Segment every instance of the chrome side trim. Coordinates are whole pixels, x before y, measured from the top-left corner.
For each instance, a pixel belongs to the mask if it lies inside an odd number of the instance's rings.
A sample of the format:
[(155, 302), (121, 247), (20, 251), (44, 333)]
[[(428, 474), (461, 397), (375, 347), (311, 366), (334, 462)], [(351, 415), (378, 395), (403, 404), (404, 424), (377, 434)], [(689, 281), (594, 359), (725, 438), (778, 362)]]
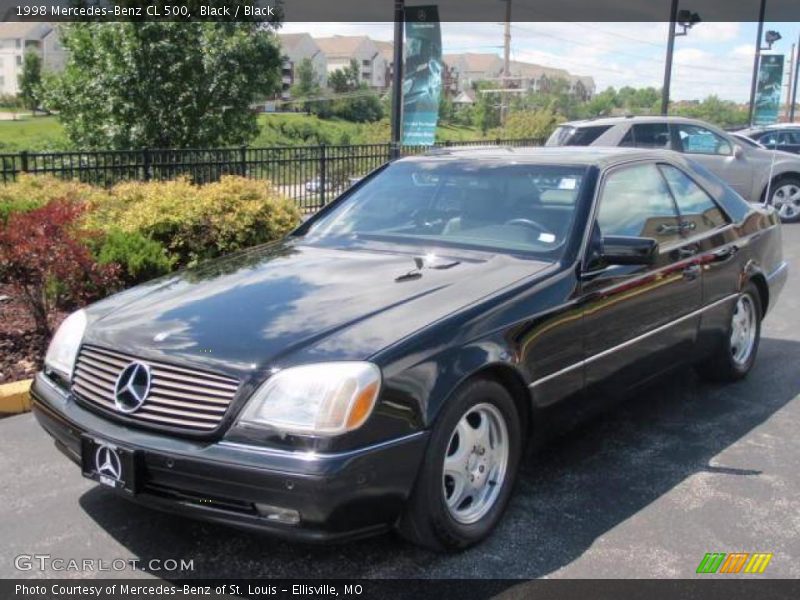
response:
[(730, 301), (738, 296), (738, 294), (731, 294), (706, 306), (685, 315), (671, 322), (667, 323), (624, 342), (564, 368), (560, 370), (540, 378), (529, 384), (529, 388), (533, 388), (544, 383), (578, 368), (583, 367), (620, 349), (633, 345), (650, 337), (666, 330), (673, 326), (698, 316), (704, 312)]
[(767, 281), (770, 282), (777, 277), (787, 270), (789, 266), (788, 261), (782, 261), (780, 265), (770, 273), (767, 276)]
[(419, 431), (408, 435), (359, 448), (347, 451), (328, 453), (320, 453), (312, 451), (307, 451), (285, 450), (274, 448), (256, 446), (237, 442), (223, 441), (218, 442), (217, 446), (253, 453), (266, 456), (280, 456), (303, 460), (310, 461), (344, 458), (357, 455), (386, 447), (403, 443), (425, 435), (427, 431)]

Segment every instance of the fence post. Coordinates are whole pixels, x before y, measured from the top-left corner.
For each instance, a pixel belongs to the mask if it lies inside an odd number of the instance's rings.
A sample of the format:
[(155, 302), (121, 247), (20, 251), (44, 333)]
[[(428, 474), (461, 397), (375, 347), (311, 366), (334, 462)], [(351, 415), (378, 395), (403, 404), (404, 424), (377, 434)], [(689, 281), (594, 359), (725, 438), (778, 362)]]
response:
[(327, 169), (326, 167), (327, 159), (326, 144), (322, 143), (320, 146), (320, 158), (319, 181), (321, 200), (321, 205), (324, 206), (326, 202)]
[(144, 181), (149, 181), (151, 177), (151, 172), (150, 174), (151, 166), (151, 162), (152, 158), (149, 148), (145, 148), (142, 153), (143, 155), (143, 177)]
[(28, 155), (28, 151), (21, 151), (20, 153), (21, 171), (23, 172), (27, 172), (29, 167)]
[(246, 155), (247, 145), (241, 145), (239, 151), (240, 169), (240, 173), (242, 177), (246, 177), (247, 173), (247, 159)]

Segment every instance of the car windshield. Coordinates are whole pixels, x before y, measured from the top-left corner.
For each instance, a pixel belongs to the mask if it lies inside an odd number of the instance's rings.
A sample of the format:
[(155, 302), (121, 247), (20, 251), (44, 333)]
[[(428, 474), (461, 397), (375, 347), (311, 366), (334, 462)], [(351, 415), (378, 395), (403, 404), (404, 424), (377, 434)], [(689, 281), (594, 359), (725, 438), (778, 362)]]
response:
[(560, 256), (572, 228), (576, 204), (586, 172), (586, 166), (511, 164), (488, 161), (434, 160), (395, 163), (365, 182), (325, 215), (313, 223), (306, 234), (308, 240), (343, 237), (423, 244), (440, 244), (512, 252), (531, 253), (556, 260)]

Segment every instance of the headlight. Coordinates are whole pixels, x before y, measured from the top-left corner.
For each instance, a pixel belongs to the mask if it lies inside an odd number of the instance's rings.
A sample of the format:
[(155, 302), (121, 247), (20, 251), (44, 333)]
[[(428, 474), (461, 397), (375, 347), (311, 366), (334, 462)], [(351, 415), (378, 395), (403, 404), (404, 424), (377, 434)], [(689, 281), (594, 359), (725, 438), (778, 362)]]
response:
[(70, 380), (79, 348), (85, 331), (87, 321), (85, 310), (79, 310), (68, 316), (59, 327), (51, 341), (45, 357), (45, 368), (54, 371), (67, 380)]
[(321, 363), (288, 368), (275, 374), (260, 387), (249, 401), (239, 418), (238, 425), (258, 427), (269, 426), (286, 432), (335, 435), (356, 429), (362, 425), (371, 413), (380, 389), (381, 377), (379, 368), (375, 364), (364, 362), (340, 362), (336, 363)]

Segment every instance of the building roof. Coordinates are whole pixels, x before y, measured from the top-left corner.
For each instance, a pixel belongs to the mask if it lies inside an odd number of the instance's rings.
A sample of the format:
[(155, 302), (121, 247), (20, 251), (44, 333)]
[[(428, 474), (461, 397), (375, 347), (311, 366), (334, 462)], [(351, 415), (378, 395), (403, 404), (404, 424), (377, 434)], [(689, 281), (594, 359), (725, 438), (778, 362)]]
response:
[(361, 45), (371, 41), (368, 36), (348, 36), (336, 35), (332, 37), (314, 38), (322, 52), (331, 58), (348, 58), (352, 57)]
[(464, 64), (464, 70), (468, 72), (485, 72), (498, 69), (502, 69), (503, 61), (498, 55), (489, 53), (460, 53), (458, 54), (446, 54), (443, 58), (445, 63), (452, 65), (461, 62)]
[(0, 39), (41, 39), (53, 29), (52, 25), (48, 23), (38, 22), (0, 22)]
[(287, 33), (283, 34), (277, 34), (281, 45), (284, 49), (291, 50), (299, 43), (303, 40), (307, 39), (311, 39), (310, 34), (306, 33)]
[(538, 78), (544, 76), (552, 78), (562, 78), (566, 79), (570, 77), (569, 72), (563, 69), (548, 67), (536, 64), (519, 61), (510, 61), (510, 72), (512, 76)]
[(373, 40), (373, 42), (377, 47), (384, 59), (389, 62), (392, 62), (394, 58), (394, 46), (393, 42), (378, 40)]

